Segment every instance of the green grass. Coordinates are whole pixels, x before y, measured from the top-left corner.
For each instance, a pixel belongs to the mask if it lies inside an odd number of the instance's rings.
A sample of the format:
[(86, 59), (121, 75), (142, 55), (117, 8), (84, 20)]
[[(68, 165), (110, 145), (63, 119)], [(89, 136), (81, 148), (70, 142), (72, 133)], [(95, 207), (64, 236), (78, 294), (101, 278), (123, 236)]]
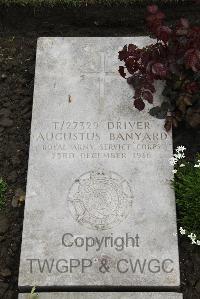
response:
[(4, 209), (5, 205), (5, 193), (7, 189), (7, 184), (2, 180), (4, 179), (0, 178), (0, 211), (2, 211)]
[[(174, 179), (173, 183), (175, 191), (179, 214), (178, 221), (180, 226), (182, 226), (189, 233), (195, 233), (199, 241), (200, 239), (200, 167), (194, 167), (194, 163), (190, 162), (186, 162), (184, 167), (179, 167)], [(198, 161), (200, 158), (200, 154), (197, 157)]]
[(37, 293), (36, 292), (36, 287), (33, 287), (29, 296), (29, 299), (37, 299), (39, 297)]
[(189, 0), (156, 0), (152, 1), (142, 0), (0, 0), (0, 4), (3, 4), (9, 6), (16, 4), (24, 6), (40, 6), (45, 5), (50, 6), (52, 7), (56, 5), (73, 6), (77, 7), (80, 6), (85, 6), (95, 4), (107, 5), (108, 6), (123, 4), (123, 5), (138, 4), (150, 4), (151, 2), (158, 3), (174, 3), (189, 2)]

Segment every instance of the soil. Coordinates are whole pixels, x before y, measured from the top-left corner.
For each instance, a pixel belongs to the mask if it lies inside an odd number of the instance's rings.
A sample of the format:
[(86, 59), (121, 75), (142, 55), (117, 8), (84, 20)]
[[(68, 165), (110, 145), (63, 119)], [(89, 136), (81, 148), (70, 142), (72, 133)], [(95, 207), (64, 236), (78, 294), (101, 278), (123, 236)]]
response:
[[(84, 7), (78, 12), (74, 9), (67, 10), (62, 8), (36, 10), (16, 7), (12, 8), (1, 7), (0, 14), (0, 117), (0, 176), (8, 183), (8, 190), (6, 196), (6, 206), (4, 211), (0, 212), (0, 298), (12, 299), (17, 298), (17, 286), (24, 205), (23, 200), (26, 184), (30, 132), (34, 76), (35, 59), (37, 36), (127, 36), (145, 34), (143, 24), (143, 8), (125, 8), (121, 10), (117, 8), (111, 10), (107, 8), (88, 8), (88, 13)], [(181, 275), (181, 290), (184, 294), (184, 299), (200, 299), (200, 247), (191, 245), (187, 239), (181, 238), (179, 240)], [(183, 126), (174, 132), (174, 146), (185, 145), (188, 149), (188, 154), (192, 156), (200, 150), (200, 132)], [(173, 17), (170, 11), (172, 7), (165, 8), (171, 20), (183, 14), (196, 21), (200, 14), (198, 8), (190, 5), (173, 8)]]

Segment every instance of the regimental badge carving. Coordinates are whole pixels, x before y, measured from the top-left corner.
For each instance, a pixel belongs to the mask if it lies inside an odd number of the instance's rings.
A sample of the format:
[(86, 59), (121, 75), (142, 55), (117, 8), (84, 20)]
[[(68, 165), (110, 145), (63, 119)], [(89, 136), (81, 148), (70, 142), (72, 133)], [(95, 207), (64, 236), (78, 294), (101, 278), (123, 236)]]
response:
[(131, 188), (128, 182), (118, 174), (111, 171), (107, 172), (103, 171), (93, 171), (82, 174), (79, 178), (75, 180), (70, 189), (68, 199), (70, 212), (75, 220), (79, 223), (91, 229), (103, 230), (109, 229), (122, 222), (128, 215), (131, 209), (133, 201), (133, 197)]

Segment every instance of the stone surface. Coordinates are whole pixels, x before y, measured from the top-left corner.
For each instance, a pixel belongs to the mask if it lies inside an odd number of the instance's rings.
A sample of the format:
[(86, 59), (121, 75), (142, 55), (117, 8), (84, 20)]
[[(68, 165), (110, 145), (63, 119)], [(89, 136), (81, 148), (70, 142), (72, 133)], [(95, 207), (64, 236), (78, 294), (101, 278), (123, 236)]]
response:
[[(102, 299), (106, 298), (111, 299), (159, 299), (182, 299), (183, 297), (181, 294), (177, 293), (154, 293), (136, 292), (132, 293), (128, 292), (112, 292), (106, 293), (100, 292), (96, 293), (92, 292), (88, 293), (80, 292), (70, 292), (68, 293), (39, 293), (39, 297), (35, 297), (37, 298), (44, 299)], [(31, 295), (24, 294), (20, 294), (18, 299), (29, 299)]]
[[(31, 137), (25, 215), (19, 281), (19, 287), (32, 286), (99, 286), (130, 286), (179, 287), (179, 265), (176, 226), (175, 199), (170, 183), (172, 176), (168, 160), (172, 155), (172, 142), (171, 133), (167, 134), (163, 129), (164, 121), (153, 118), (148, 113), (148, 107), (140, 113), (133, 108), (132, 100), (133, 92), (124, 79), (119, 76), (118, 71), (119, 62), (117, 56), (119, 48), (130, 42), (142, 46), (152, 42), (149, 38), (142, 37), (134, 38), (42, 38), (38, 41)], [(158, 84), (155, 99), (161, 100), (162, 85)]]

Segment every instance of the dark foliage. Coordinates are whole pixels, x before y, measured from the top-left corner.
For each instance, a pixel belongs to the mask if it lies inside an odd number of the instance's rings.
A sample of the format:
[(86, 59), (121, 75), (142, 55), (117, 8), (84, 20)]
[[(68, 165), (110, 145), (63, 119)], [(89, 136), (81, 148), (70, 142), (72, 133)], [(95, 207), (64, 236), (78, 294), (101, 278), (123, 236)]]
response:
[(155, 107), (150, 110), (150, 114), (159, 118), (166, 118), (166, 122), (165, 127), (168, 132), (173, 124), (176, 128), (179, 122), (185, 120), (193, 127), (200, 128), (200, 27), (191, 25), (186, 18), (180, 19), (175, 25), (170, 27), (165, 24), (165, 17), (164, 13), (160, 11), (156, 5), (152, 5), (147, 7), (148, 13), (146, 19), (148, 27), (153, 37), (157, 38), (157, 42), (141, 49), (132, 44), (125, 45), (119, 53), (119, 59), (124, 62), (124, 66), (120, 66), (119, 71), (122, 77), (126, 78), (128, 83), (134, 88), (134, 106), (140, 111), (144, 109), (146, 102), (153, 104), (153, 95), (155, 92), (155, 88), (154, 84), (156, 80), (162, 80), (166, 82), (163, 94), (165, 97), (165, 102), (159, 107)]

